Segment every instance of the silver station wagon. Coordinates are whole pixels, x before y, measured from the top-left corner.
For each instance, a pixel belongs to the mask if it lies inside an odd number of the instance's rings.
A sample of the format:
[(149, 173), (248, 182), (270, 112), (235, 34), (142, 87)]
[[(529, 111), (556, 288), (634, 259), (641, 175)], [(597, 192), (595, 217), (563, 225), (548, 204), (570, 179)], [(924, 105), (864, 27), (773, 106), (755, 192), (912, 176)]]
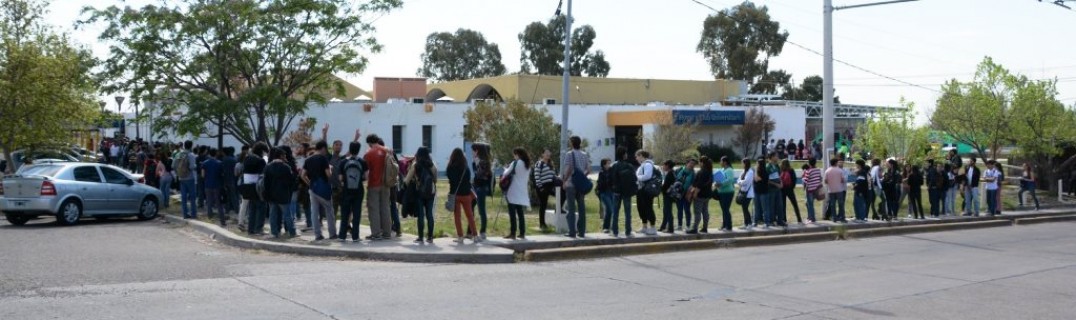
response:
[(54, 216), (61, 225), (74, 225), (83, 217), (94, 217), (101, 218), (135, 216), (142, 220), (148, 220), (157, 217), (160, 201), (166, 201), (158, 189), (144, 184), (140, 180), (117, 167), (102, 164), (73, 162), (59, 162), (36, 164), (21, 168), (17, 174), (4, 177), (0, 191), (0, 209), (12, 225), (21, 225), (40, 216)]

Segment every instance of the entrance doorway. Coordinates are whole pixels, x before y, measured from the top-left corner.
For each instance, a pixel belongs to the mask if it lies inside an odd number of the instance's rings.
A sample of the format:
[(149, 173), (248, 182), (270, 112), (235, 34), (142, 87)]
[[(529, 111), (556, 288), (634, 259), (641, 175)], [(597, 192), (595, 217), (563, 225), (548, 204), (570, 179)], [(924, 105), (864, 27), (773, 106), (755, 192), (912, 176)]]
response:
[[(626, 148), (629, 153), (633, 155), (636, 151), (640, 149), (642, 145), (642, 126), (614, 126), (615, 136), (615, 145), (618, 147), (622, 146)], [(634, 157), (630, 157), (629, 158), (634, 159)]]

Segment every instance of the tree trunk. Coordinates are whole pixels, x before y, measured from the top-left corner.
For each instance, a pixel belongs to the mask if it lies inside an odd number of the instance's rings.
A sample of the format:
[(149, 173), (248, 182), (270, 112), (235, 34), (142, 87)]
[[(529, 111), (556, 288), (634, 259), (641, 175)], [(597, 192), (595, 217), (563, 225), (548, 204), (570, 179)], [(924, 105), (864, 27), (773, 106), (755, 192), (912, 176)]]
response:
[(4, 174), (10, 174), (14, 172), (13, 168), (15, 165), (12, 159), (12, 154), (11, 150), (7, 147), (3, 147), (2, 150), (3, 155), (6, 162), (6, 165), (3, 171)]

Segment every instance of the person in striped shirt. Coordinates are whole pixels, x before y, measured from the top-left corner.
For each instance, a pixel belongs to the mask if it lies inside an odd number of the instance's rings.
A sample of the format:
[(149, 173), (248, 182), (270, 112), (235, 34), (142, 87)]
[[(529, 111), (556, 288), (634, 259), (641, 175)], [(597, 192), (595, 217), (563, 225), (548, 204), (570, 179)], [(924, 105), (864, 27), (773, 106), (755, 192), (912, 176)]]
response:
[(808, 164), (803, 166), (802, 179), (806, 194), (806, 198), (807, 224), (813, 224), (816, 222), (814, 202), (817, 195), (822, 186), (822, 180), (821, 171), (816, 166), (816, 160), (813, 158), (808, 158)]
[(555, 192), (555, 178), (556, 174), (553, 169), (554, 167), (551, 161), (551, 150), (545, 149), (542, 154), (541, 159), (536, 162), (531, 173), (532, 182), (534, 183), (539, 202), (539, 220), (540, 228), (546, 229), (547, 225), (545, 219), (545, 214), (547, 209), (549, 197)]

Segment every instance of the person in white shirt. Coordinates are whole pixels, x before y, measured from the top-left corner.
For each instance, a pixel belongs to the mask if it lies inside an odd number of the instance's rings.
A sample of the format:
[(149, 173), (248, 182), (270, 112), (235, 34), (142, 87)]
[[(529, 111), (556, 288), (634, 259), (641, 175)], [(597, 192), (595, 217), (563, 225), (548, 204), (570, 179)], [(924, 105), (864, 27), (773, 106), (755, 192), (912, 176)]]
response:
[(747, 158), (742, 159), (743, 171), (737, 182), (740, 194), (745, 194), (746, 201), (739, 203), (743, 211), (744, 226), (739, 229), (747, 230), (751, 228), (751, 217), (750, 202), (755, 197), (753, 185), (755, 173), (751, 165), (751, 160)]
[[(869, 173), (870, 189), (871, 196), (868, 200), (868, 208), (872, 213), (872, 220), (879, 220), (887, 214), (884, 211), (885, 205), (884, 192), (882, 192), (881, 165), (881, 159), (875, 158), (870, 161), (872, 166)], [(879, 203), (883, 212), (880, 217), (878, 208), (875, 205), (877, 199), (880, 199)]]
[(1000, 211), (997, 194), (998, 193), (1000, 172), (997, 168), (997, 162), (994, 160), (990, 160), (986, 162), (987, 168), (983, 175), (983, 182), (985, 183), (986, 193), (986, 197), (988, 212), (989, 215), (997, 215)]

